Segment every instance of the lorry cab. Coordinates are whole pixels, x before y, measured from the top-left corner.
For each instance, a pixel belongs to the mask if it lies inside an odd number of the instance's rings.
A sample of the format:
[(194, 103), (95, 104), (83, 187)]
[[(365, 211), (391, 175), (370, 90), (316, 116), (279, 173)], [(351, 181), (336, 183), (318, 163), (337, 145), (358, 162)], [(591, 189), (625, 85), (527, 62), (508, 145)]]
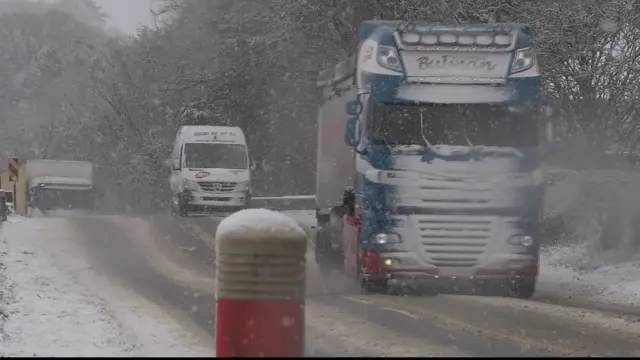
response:
[(222, 212), (239, 210), (247, 207), (251, 196), (250, 175), (250, 161), (245, 136), (241, 128), (237, 127), (193, 125), (184, 125), (179, 130), (173, 148), (170, 164), (171, 168), (170, 183), (172, 195), (172, 213), (185, 216), (194, 211), (207, 212), (222, 211)]

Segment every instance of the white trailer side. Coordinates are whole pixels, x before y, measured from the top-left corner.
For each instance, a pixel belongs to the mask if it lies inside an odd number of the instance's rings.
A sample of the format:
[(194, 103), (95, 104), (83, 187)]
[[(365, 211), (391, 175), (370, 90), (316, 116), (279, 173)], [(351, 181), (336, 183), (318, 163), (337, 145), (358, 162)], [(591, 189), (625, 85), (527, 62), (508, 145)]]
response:
[(67, 188), (74, 187), (91, 188), (93, 183), (93, 166), (91, 162), (83, 161), (53, 160), (36, 159), (32, 160), (28, 160), (25, 165), (29, 188), (39, 184), (45, 185), (50, 188)]
[(318, 84), (322, 93), (322, 102), (319, 109), (317, 126), (318, 132), (317, 148), (316, 197), (317, 206), (320, 213), (328, 214), (331, 208), (342, 204), (342, 198), (345, 187), (352, 185), (355, 172), (354, 149), (346, 144), (344, 138), (347, 120), (346, 106), (347, 102), (356, 99), (357, 90), (350, 76), (353, 72), (353, 60), (349, 59), (334, 68), (322, 73)]

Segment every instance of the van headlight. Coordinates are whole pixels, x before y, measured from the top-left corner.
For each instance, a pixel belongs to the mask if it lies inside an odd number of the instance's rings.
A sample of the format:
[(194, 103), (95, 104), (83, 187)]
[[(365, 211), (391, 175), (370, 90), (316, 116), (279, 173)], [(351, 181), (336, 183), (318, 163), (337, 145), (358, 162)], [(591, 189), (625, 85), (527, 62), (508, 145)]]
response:
[(197, 182), (192, 180), (184, 179), (183, 182), (183, 189), (188, 190), (192, 190), (196, 191), (199, 190), (199, 186)]
[(250, 181), (242, 181), (244, 182), (239, 182), (236, 186), (236, 190), (239, 191), (243, 191), (250, 192)]

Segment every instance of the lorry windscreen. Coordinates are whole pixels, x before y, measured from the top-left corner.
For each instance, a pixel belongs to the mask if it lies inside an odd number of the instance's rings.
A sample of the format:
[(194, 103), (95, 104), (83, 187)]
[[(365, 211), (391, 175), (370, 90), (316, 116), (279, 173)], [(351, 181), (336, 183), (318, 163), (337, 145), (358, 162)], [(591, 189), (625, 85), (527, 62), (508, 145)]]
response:
[(424, 137), (432, 145), (457, 145), (468, 146), (467, 138), (472, 145), (478, 145), (521, 148), (538, 145), (538, 131), (537, 117), (534, 111), (515, 113), (503, 105), (475, 104), (423, 104), (417, 105), (376, 103), (373, 107), (369, 120), (371, 124), (369, 133), (371, 141), (376, 144), (399, 145), (425, 145)]
[(205, 168), (236, 169), (248, 169), (248, 163), (246, 146), (239, 144), (203, 143), (186, 143), (184, 149), (185, 163), (185, 167), (190, 168)]

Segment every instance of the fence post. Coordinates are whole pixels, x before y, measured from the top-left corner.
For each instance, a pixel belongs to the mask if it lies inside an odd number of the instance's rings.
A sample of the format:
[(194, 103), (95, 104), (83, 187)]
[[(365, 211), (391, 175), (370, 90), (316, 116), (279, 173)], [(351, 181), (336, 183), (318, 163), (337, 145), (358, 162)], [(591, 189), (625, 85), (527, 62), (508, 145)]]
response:
[(216, 304), (216, 341), (217, 357), (304, 357), (304, 318), (306, 234), (294, 220), (280, 213), (264, 209), (248, 209), (234, 213), (220, 222), (216, 234), (216, 265), (215, 282)]

